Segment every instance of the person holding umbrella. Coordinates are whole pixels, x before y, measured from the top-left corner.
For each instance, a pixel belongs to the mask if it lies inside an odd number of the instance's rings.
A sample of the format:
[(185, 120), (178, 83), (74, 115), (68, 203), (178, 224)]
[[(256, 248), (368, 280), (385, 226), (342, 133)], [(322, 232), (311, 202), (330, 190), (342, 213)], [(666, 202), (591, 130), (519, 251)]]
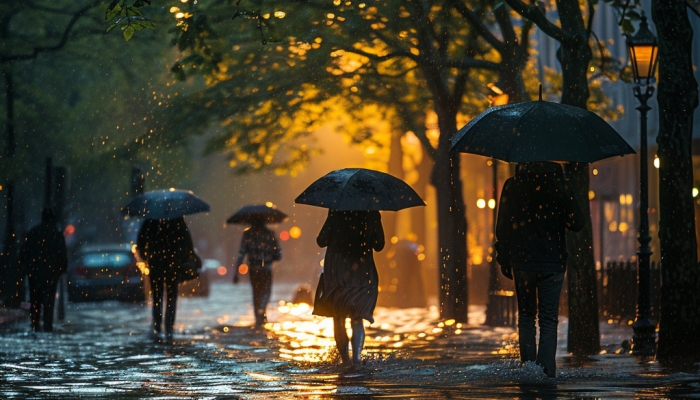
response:
[(233, 266), (234, 270), (233, 283), (237, 284), (239, 280), (239, 269), (247, 256), (251, 283), (253, 294), (253, 303), (255, 319), (255, 327), (260, 328), (267, 322), (266, 309), (271, 297), (272, 283), (272, 266), (273, 262), (281, 260), (282, 254), (274, 233), (264, 224), (281, 222), (286, 219), (287, 215), (280, 211), (264, 205), (250, 205), (242, 208), (226, 221), (229, 223), (247, 224), (251, 225), (243, 232), (238, 254)]
[[(501, 196), (496, 229), (496, 242), (497, 260), (501, 266), (502, 273), (509, 279), (514, 279), (518, 305), (518, 325), (521, 362), (533, 361), (540, 365), (548, 377), (555, 377), (559, 298), (563, 283), (567, 257), (566, 242), (566, 230), (580, 231), (585, 223), (585, 217), (572, 190), (565, 181), (561, 165), (553, 162), (532, 162), (517, 164), (516, 174), (505, 182)], [(540, 329), (539, 349), (536, 344), (536, 318)]]
[(318, 247), (327, 247), (324, 262), (324, 271), (321, 276), (317, 293), (318, 299), (314, 305), (313, 315), (333, 317), (335, 342), (343, 364), (349, 364), (348, 345), (349, 341), (345, 326), (347, 317), (351, 319), (352, 337), (352, 362), (356, 365), (360, 363), (365, 334), (363, 319), (374, 322), (373, 313), (378, 298), (378, 275), (372, 251), (381, 251), (385, 244), (385, 239), (379, 211), (339, 211), (331, 209), (317, 239)]
[(147, 260), (149, 268), (149, 275), (153, 306), (152, 310), (153, 334), (160, 335), (163, 318), (163, 309), (165, 309), (165, 333), (167, 338), (172, 338), (177, 305), (178, 289), (177, 269), (182, 267), (184, 263), (192, 259), (194, 254), (194, 247), (191, 235), (183, 217), (171, 219), (146, 219), (139, 232), (137, 240), (137, 247), (143, 260)]
[[(414, 206), (425, 206), (424, 202), (412, 188), (400, 179), (382, 172), (361, 168), (347, 168), (330, 172), (313, 183), (296, 198), (294, 202), (328, 208), (328, 215), (317, 237), (317, 245), (327, 248), (323, 268), (316, 291), (313, 314), (333, 318), (335, 342), (343, 364), (360, 365), (365, 336), (363, 319), (373, 323), (373, 315), (378, 295), (378, 275), (373, 252), (382, 250), (386, 244), (379, 210), (395, 211)], [(350, 342), (345, 326), (347, 318), (351, 319), (352, 337)], [(352, 349), (352, 360), (347, 352), (349, 343)]]
[(173, 334), (178, 294), (178, 284), (185, 279), (186, 265), (193, 263), (199, 267), (201, 262), (195, 252), (192, 237), (183, 216), (211, 210), (210, 206), (191, 191), (171, 188), (171, 189), (149, 191), (133, 199), (122, 211), (128, 216), (145, 218), (137, 237), (137, 250), (141, 258), (148, 263), (149, 275), (153, 305), (152, 313), (153, 317), (152, 334), (158, 337), (162, 331), (163, 319), (163, 308), (165, 308), (165, 328), (166, 338), (171, 339)]

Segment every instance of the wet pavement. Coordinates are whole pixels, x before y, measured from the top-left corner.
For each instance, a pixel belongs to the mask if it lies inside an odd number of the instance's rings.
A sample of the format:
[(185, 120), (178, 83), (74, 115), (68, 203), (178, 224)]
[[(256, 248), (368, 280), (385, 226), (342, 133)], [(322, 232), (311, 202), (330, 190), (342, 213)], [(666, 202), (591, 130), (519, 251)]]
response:
[(654, 360), (643, 360), (625, 353), (619, 345), (633, 334), (631, 328), (601, 324), (604, 353), (579, 362), (566, 355), (566, 319), (561, 323), (557, 379), (548, 379), (535, 365), (519, 366), (517, 352), (517, 334), (513, 328), (483, 328), (483, 307), (470, 307), (470, 324), (462, 326), (451, 321), (439, 321), (437, 310), (377, 308), (374, 324), (368, 327), (363, 366), (352, 368), (339, 367), (332, 337), (332, 320), (311, 316), (309, 306), (286, 303), (293, 295), (296, 285), (275, 284), (274, 302), (266, 329), (253, 330), (249, 284), (214, 283), (209, 298), (183, 298), (179, 300), (175, 335), (172, 341), (148, 337), (150, 308), (146, 305), (113, 302), (68, 304), (65, 321), (57, 322), (54, 333), (31, 333), (27, 319), (0, 328), (0, 399), (110, 398), (133, 399), (239, 399), (330, 398), (501, 399), (524, 398), (559, 399), (587, 399), (700, 398), (700, 372), (665, 372)]

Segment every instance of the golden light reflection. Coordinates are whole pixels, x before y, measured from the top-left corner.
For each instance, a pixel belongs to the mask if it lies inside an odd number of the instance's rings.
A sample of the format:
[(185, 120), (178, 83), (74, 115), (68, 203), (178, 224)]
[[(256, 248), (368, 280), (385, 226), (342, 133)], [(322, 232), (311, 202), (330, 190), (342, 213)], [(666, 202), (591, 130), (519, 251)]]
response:
[[(280, 318), (280, 322), (268, 323), (264, 328), (277, 336), (281, 346), (279, 353), (280, 358), (300, 362), (310, 363), (337, 362), (337, 353), (335, 346), (333, 323), (332, 318), (327, 318), (311, 315), (312, 307), (304, 303), (293, 303), (282, 300), (278, 302), (277, 311), (286, 316)], [(404, 331), (405, 324), (396, 326), (386, 322), (376, 326), (364, 321), (367, 332), (363, 354), (365, 356), (372, 354), (383, 357), (412, 348), (431, 346), (429, 342), (437, 339), (463, 334), (463, 324), (450, 319), (429, 324), (422, 323), (412, 326), (413, 331)], [(514, 350), (504, 347), (493, 352), (503, 351), (505, 355)], [(349, 318), (346, 325), (349, 335), (353, 336)]]

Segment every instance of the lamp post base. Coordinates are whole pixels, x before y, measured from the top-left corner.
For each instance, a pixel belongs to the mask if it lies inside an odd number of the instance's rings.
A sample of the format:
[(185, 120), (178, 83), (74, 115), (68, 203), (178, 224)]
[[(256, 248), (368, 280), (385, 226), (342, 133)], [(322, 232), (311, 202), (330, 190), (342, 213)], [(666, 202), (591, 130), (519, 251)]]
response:
[(642, 319), (637, 319), (632, 326), (634, 331), (632, 347), (632, 354), (639, 356), (654, 356), (656, 353), (656, 327), (650, 318), (644, 318)]

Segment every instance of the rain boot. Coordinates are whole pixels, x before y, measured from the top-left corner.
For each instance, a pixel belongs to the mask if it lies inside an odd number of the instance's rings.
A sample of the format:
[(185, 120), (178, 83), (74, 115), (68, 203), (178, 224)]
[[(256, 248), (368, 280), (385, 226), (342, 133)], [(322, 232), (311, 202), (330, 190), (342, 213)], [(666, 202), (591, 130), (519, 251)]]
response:
[(362, 319), (351, 319), (352, 335), (352, 340), (351, 340), (353, 364), (358, 366), (361, 362), (361, 354), (364, 344), (365, 336), (365, 332)]

